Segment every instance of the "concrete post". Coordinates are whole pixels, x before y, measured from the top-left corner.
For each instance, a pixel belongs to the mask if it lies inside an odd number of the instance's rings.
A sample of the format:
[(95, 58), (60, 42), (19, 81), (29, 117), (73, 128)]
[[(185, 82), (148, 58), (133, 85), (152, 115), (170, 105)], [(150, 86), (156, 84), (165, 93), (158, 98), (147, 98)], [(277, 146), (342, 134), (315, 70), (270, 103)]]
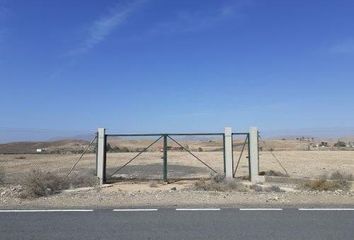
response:
[(97, 177), (99, 178), (99, 182), (101, 185), (105, 183), (105, 154), (106, 156), (105, 149), (106, 144), (105, 141), (105, 129), (103, 128), (98, 128), (98, 139), (97, 158)]
[(225, 144), (224, 148), (225, 152), (225, 175), (226, 179), (232, 179), (233, 177), (233, 161), (232, 142), (232, 128), (228, 127), (226, 127), (224, 133), (225, 139), (224, 144)]
[(251, 181), (252, 183), (263, 182), (264, 180), (262, 176), (259, 176), (259, 162), (258, 143), (258, 129), (255, 127), (251, 127), (249, 131), (249, 140), (250, 154), (249, 158), (250, 166), (250, 175)]

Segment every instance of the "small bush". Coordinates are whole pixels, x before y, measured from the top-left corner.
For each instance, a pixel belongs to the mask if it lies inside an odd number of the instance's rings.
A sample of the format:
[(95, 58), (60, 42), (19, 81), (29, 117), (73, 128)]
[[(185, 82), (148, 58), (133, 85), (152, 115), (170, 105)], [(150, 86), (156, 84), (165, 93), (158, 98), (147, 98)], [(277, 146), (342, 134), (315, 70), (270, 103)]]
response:
[(256, 184), (254, 184), (250, 186), (250, 189), (254, 190), (256, 192), (283, 192), (285, 191), (279, 188), (281, 187), (273, 185), (271, 186), (263, 186)]
[(45, 172), (38, 170), (33, 170), (26, 176), (24, 178), (22, 182), (23, 190), (21, 194), (22, 198), (32, 198), (46, 196), (57, 193), (61, 190), (68, 188), (69, 186), (68, 182), (62, 177), (49, 172)]
[(262, 186), (255, 184), (254, 184), (250, 186), (250, 189), (254, 190), (256, 192), (262, 192), (263, 190)]
[(338, 142), (334, 144), (334, 147), (346, 147), (346, 143), (342, 141), (338, 141)]
[(325, 179), (318, 179), (320, 180), (316, 180), (310, 181), (305, 183), (303, 187), (308, 190), (315, 191), (333, 191), (337, 190), (341, 188), (336, 182), (332, 181), (328, 181)]
[(349, 174), (342, 173), (338, 171), (337, 171), (333, 173), (328, 177), (327, 175), (322, 176), (320, 179), (306, 182), (302, 187), (308, 190), (319, 191), (328, 191), (345, 190), (349, 190), (351, 186), (351, 184), (349, 181), (353, 180), (353, 175)]
[(211, 180), (216, 183), (221, 183), (225, 181), (225, 175), (223, 174), (215, 174), (211, 175)]
[(47, 196), (58, 193), (63, 190), (71, 188), (86, 187), (95, 186), (98, 182), (96, 177), (89, 175), (79, 175), (67, 177), (65, 176), (60, 176), (56, 174), (49, 172), (45, 172), (38, 170), (33, 170), (27, 175), (23, 178), (22, 182), (23, 190), (21, 193), (21, 198), (34, 198), (38, 197)]
[(203, 148), (201, 147), (199, 147), (198, 150), (199, 152), (203, 152)]
[(122, 147), (118, 150), (121, 152), (130, 152), (129, 148), (127, 147)]
[(339, 180), (354, 181), (354, 176), (352, 174), (344, 173), (339, 171), (335, 171), (337, 172), (333, 172), (330, 176), (330, 179), (333, 180)]
[(194, 188), (195, 190), (208, 191), (221, 191), (219, 192), (233, 191), (246, 192), (247, 188), (241, 183), (234, 180), (230, 181), (225, 180), (225, 176), (223, 175), (218, 174), (213, 176), (212, 176), (210, 180), (200, 180), (195, 183)]
[(264, 176), (276, 176), (283, 177), (287, 177), (287, 175), (280, 172), (278, 171), (270, 170), (268, 171), (263, 171), (259, 173), (259, 175)]
[(267, 192), (284, 192), (284, 190), (283, 190), (278, 186), (273, 185), (268, 188), (265, 188), (264, 191)]

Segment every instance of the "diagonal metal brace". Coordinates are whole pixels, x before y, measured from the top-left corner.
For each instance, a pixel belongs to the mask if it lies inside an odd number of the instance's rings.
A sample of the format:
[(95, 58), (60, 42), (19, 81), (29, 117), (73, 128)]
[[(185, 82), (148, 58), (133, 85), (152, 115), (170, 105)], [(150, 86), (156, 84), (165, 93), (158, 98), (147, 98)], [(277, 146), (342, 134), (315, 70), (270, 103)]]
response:
[(237, 170), (241, 159), (245, 148), (246, 144), (248, 140), (249, 136), (247, 134), (247, 137), (245, 139), (240, 155), (236, 166), (233, 174), (233, 177), (235, 177), (236, 173)]
[(143, 153), (147, 151), (150, 147), (160, 140), (163, 136), (160, 136), (160, 137), (148, 146), (145, 148), (131, 159), (122, 166), (116, 170), (113, 174), (110, 175), (110, 178), (122, 169), (129, 164)]
[(217, 171), (216, 171), (203, 161), (194, 154), (189, 150), (187, 149), (174, 139), (172, 137), (168, 136), (168, 138), (169, 138), (174, 142), (177, 144), (186, 151), (199, 161), (215, 173), (217, 173)]
[(86, 148), (80, 156), (79, 158), (74, 164), (69, 171), (66, 177), (68, 177), (70, 175), (77, 165), (81, 160), (86, 153), (90, 147), (94, 142), (97, 138), (97, 133), (95, 137), (94, 137)]

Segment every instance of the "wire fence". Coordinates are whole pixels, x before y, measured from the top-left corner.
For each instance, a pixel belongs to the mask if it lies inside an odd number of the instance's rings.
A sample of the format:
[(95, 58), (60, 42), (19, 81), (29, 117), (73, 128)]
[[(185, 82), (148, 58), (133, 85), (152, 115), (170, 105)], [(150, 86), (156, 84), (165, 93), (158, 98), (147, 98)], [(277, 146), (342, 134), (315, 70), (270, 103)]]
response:
[[(297, 178), (314, 178), (337, 171), (354, 174), (354, 141), (347, 139), (339, 139), (329, 140), (318, 138), (304, 137), (282, 138), (274, 139), (266, 138), (261, 135), (259, 141), (260, 172), (266, 174), (271, 171)], [(96, 133), (86, 134), (85, 140), (76, 140), (72, 139), (66, 140), (31, 142), (21, 142), (0, 144), (0, 167), (6, 172), (6, 183), (16, 183), (25, 175), (33, 169), (52, 172), (65, 176), (82, 174), (87, 175), (94, 175), (96, 168), (96, 150), (97, 144)], [(107, 136), (107, 177), (114, 179), (163, 179), (164, 173), (164, 137), (160, 134), (150, 136)], [(170, 135), (167, 139), (167, 155), (168, 159), (167, 176), (172, 179), (208, 178), (211, 174), (224, 173), (223, 133), (215, 135)], [(247, 178), (249, 174), (249, 153), (248, 138), (247, 134), (233, 134), (233, 162), (234, 176), (238, 178)]]
[(96, 155), (97, 141), (96, 134), (94, 132), (88, 136), (91, 137), (91, 141), (83, 140), (63, 140), (44, 142), (35, 142), (13, 143), (0, 145), (1, 152), (0, 155), (0, 169), (5, 173), (5, 183), (10, 184), (17, 184), (21, 182), (24, 177), (28, 175), (31, 171), (36, 170), (53, 173), (59, 176), (94, 176), (96, 169)]
[[(354, 174), (354, 147), (350, 144), (350, 140), (345, 140), (326, 138), (302, 137), (274, 138), (270, 139), (265, 138), (260, 135), (259, 138), (259, 150), (260, 173), (265, 175), (278, 176), (283, 176), (295, 178), (305, 178), (303, 179), (317, 178), (337, 172), (349, 174)], [(338, 142), (343, 142), (342, 147), (338, 146)]]

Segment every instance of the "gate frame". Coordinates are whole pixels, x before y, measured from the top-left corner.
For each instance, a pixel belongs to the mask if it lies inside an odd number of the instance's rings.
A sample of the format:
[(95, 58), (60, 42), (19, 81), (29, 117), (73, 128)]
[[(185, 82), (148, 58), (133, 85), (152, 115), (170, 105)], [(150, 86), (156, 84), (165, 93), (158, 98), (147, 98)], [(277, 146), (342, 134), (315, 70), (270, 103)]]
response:
[(216, 135), (223, 136), (223, 148), (224, 168), (224, 172), (226, 179), (231, 180), (234, 178), (233, 144), (233, 136), (242, 134), (244, 135), (248, 135), (249, 141), (248, 140), (249, 154), (249, 163), (250, 179), (252, 183), (260, 182), (264, 182), (264, 177), (259, 175), (259, 160), (258, 137), (258, 129), (254, 127), (250, 127), (249, 133), (233, 133), (231, 127), (227, 127), (224, 129), (224, 133), (173, 133), (151, 134), (106, 134), (106, 128), (98, 128), (97, 137), (98, 141), (97, 142), (96, 171), (96, 175), (98, 178), (101, 185), (106, 183), (106, 165), (107, 153), (106, 148), (107, 140), (107, 136), (159, 136), (163, 138), (163, 180), (167, 183), (168, 163), (168, 136), (179, 136), (200, 135), (198, 136)]

